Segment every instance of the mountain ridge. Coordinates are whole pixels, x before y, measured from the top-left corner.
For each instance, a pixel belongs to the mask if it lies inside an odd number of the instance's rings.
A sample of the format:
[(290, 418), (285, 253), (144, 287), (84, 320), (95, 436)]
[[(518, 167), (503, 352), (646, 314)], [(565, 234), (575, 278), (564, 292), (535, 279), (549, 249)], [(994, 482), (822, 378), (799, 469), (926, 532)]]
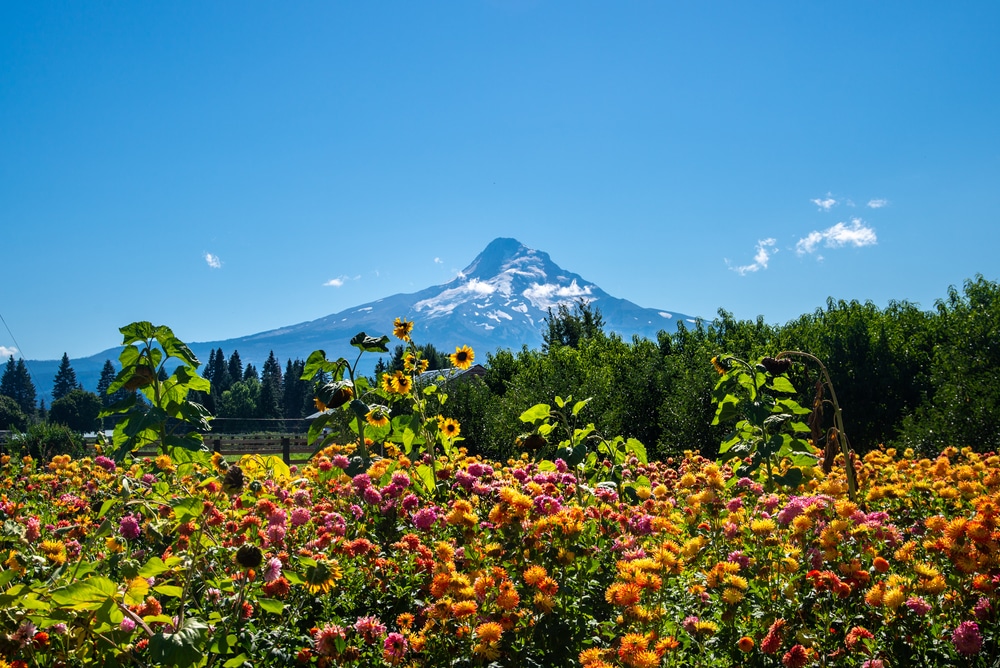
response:
[[(500, 237), (490, 242), (453, 280), (412, 293), (398, 293), (308, 321), (231, 339), (187, 343), (204, 364), (213, 349), (221, 348), (227, 356), (237, 349), (244, 364), (251, 363), (260, 368), (272, 349), (283, 365), (286, 359), (305, 359), (315, 349), (324, 349), (330, 357), (351, 356), (350, 338), (360, 331), (373, 335), (390, 332), (395, 317), (414, 321), (413, 339), (419, 343), (431, 343), (444, 353), (460, 345), (470, 345), (483, 360), (486, 353), (505, 348), (540, 347), (547, 310), (582, 299), (597, 306), (605, 322), (605, 330), (629, 337), (636, 335), (654, 338), (660, 330), (674, 331), (680, 321), (696, 322), (692, 317), (676, 312), (641, 307), (627, 300), (611, 296), (595, 284), (553, 262), (547, 252), (529, 248), (516, 239)], [(94, 390), (105, 360), (117, 361), (120, 346), (71, 361), (79, 381), (86, 389)], [(48, 399), (59, 360), (28, 360), (39, 396)], [(378, 358), (370, 356), (370, 367)]]

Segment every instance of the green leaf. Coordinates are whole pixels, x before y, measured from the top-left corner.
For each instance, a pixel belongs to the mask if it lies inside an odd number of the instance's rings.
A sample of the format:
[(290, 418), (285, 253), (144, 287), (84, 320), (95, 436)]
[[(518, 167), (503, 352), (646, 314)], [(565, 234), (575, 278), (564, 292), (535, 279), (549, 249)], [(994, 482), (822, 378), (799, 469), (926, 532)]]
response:
[(785, 376), (776, 376), (770, 385), (772, 390), (783, 393), (794, 394), (796, 390), (790, 381)]
[(341, 358), (334, 362), (327, 360), (324, 350), (317, 350), (310, 354), (305, 364), (300, 380), (312, 381), (319, 372), (330, 373), (334, 381), (342, 379), (344, 369), (348, 366), (347, 360)]
[(520, 416), (520, 421), (527, 423), (535, 423), (542, 420), (548, 419), (551, 413), (551, 406), (547, 404), (536, 404), (536, 405), (523, 412)]
[(197, 665), (202, 659), (207, 641), (207, 627), (197, 619), (188, 617), (184, 622), (183, 626), (174, 633), (169, 634), (162, 632), (156, 634), (150, 638), (148, 646), (152, 662), (180, 668), (187, 668)]
[(804, 415), (809, 414), (813, 411), (807, 408), (805, 408), (792, 399), (787, 398), (785, 399), (781, 399), (776, 402), (777, 406), (779, 406), (787, 412), (796, 415)]
[(144, 342), (153, 338), (155, 329), (151, 322), (145, 321), (138, 321), (125, 326), (119, 329), (124, 338), (123, 345), (128, 345), (140, 341)]
[(249, 657), (244, 653), (242, 653), (227, 661), (223, 664), (224, 668), (238, 668), (246, 663), (250, 662)]
[(546, 459), (538, 462), (538, 470), (542, 472), (547, 472), (558, 471), (557, 467), (555, 463), (551, 461)]
[(791, 488), (796, 488), (802, 483), (803, 479), (802, 471), (797, 467), (792, 467), (784, 474), (774, 476), (774, 481), (784, 486)]
[(711, 425), (717, 425), (734, 419), (740, 415), (738, 407), (739, 401), (735, 395), (727, 394), (723, 400), (718, 403), (714, 419), (712, 421)]
[(284, 610), (284, 603), (278, 600), (261, 598), (257, 601), (261, 609), (272, 614), (281, 615)]
[(366, 352), (374, 352), (389, 353), (386, 343), (390, 340), (388, 336), (384, 335), (380, 337), (375, 337), (367, 336), (365, 332), (360, 332), (351, 339), (349, 344)]
[(176, 518), (180, 523), (184, 523), (190, 520), (195, 519), (201, 516), (204, 510), (205, 503), (202, 499), (195, 497), (179, 497), (171, 500), (170, 505), (173, 509)]
[(628, 438), (625, 443), (625, 448), (627, 452), (637, 457), (640, 463), (644, 465), (648, 463), (647, 452), (646, 447), (638, 440), (634, 438)]
[(416, 467), (416, 473), (418, 478), (423, 482), (426, 489), (429, 490), (434, 490), (436, 486), (436, 482), (433, 470), (430, 465), (422, 464)]
[(162, 585), (153, 587), (153, 590), (164, 596), (172, 598), (180, 598), (183, 594), (183, 588), (179, 586), (169, 585)]
[(145, 578), (155, 577), (170, 570), (181, 562), (180, 557), (168, 557), (166, 562), (159, 557), (152, 557), (138, 570), (138, 576)]
[(576, 416), (592, 399), (592, 397), (584, 400), (579, 401), (575, 403), (572, 409), (572, 415)]
[(51, 597), (53, 601), (57, 606), (79, 611), (88, 610), (97, 610), (110, 598), (116, 597), (118, 592), (117, 585), (109, 579), (102, 576), (96, 576), (75, 582), (69, 586), (58, 589), (52, 592)]

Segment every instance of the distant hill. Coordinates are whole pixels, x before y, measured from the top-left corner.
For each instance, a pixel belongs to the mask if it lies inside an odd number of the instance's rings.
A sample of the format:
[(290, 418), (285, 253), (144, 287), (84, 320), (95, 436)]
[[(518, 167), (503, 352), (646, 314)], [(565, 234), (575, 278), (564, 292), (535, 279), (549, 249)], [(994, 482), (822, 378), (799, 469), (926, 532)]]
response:
[[(485, 353), (505, 348), (540, 347), (547, 311), (584, 298), (601, 311), (606, 329), (630, 338), (633, 334), (654, 339), (659, 330), (674, 331), (680, 321), (695, 322), (693, 317), (666, 310), (643, 308), (627, 300), (608, 295), (600, 287), (556, 265), (546, 252), (530, 249), (513, 238), (498, 238), (491, 242), (453, 281), (409, 294), (397, 294), (307, 322), (237, 338), (217, 341), (187, 343), (203, 363), (211, 350), (221, 347), (227, 356), (237, 349), (244, 364), (253, 363), (259, 370), (272, 349), (284, 367), (285, 359), (305, 358), (315, 349), (324, 349), (329, 357), (351, 356), (350, 338), (362, 330), (371, 335), (391, 334), (393, 320), (399, 316), (415, 322), (413, 337), (418, 344), (431, 343), (441, 351), (453, 351), (456, 346), (469, 345), (475, 350), (479, 360), (485, 360)], [(95, 390), (105, 359), (116, 361), (121, 348), (112, 348), (85, 358), (70, 360), (80, 382), (88, 390)], [(39, 396), (50, 402), (52, 381), (59, 366), (59, 360), (28, 361)]]

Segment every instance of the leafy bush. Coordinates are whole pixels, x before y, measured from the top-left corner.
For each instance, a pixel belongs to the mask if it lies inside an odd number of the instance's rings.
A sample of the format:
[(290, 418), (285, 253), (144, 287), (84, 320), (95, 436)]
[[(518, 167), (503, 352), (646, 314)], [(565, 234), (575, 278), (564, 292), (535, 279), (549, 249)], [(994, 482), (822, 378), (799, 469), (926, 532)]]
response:
[(12, 455), (19, 456), (27, 455), (39, 461), (48, 461), (56, 456), (63, 455), (74, 457), (81, 457), (87, 452), (82, 436), (77, 432), (64, 425), (40, 422), (29, 426), (26, 432), (16, 434), (8, 441), (7, 448)]

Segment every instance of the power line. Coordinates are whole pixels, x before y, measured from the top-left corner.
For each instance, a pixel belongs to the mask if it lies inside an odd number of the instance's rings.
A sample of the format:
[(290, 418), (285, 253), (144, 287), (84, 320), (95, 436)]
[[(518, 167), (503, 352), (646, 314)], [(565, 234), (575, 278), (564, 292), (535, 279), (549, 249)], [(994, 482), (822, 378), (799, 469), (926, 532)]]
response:
[(0, 319), (1, 320), (15, 346), (20, 358), (24, 361), (25, 367), (28, 372), (29, 377), (34, 384), (33, 378), (33, 374), (31, 371), (27, 361), (24, 356), (21, 348), (2, 315), (0, 312)]

